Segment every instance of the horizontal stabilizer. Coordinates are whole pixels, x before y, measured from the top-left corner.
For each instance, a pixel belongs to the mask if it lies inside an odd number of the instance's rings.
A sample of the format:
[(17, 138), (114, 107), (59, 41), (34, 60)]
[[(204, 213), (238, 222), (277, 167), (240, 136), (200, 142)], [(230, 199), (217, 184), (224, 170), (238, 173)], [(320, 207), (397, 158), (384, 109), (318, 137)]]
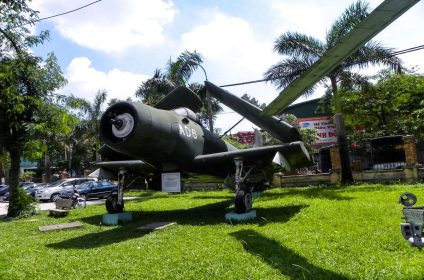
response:
[(239, 150), (196, 156), (194, 160), (194, 164), (202, 165), (233, 164), (234, 158), (242, 158), (247, 164), (251, 163), (254, 164), (258, 162), (272, 162), (276, 153), (281, 153), (286, 160), (288, 166), (295, 167), (300, 167), (309, 166), (312, 162), (308, 152), (304, 146), (303, 142), (297, 141), (299, 142), (295, 142), (279, 145), (269, 146)]
[(164, 110), (170, 110), (175, 109), (181, 107), (185, 107), (195, 112), (199, 112), (202, 105), (200, 98), (192, 91), (186, 87), (182, 86), (178, 86), (170, 92), (153, 107)]

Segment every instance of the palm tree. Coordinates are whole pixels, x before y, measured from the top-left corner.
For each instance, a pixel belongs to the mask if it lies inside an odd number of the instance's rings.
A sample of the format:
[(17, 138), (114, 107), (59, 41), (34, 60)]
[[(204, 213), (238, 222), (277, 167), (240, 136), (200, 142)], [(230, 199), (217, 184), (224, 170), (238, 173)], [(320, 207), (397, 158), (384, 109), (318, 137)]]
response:
[[(287, 56), (285, 59), (268, 69), (264, 74), (266, 79), (271, 80), (279, 89), (284, 88), (306, 71), (331, 48), (338, 44), (343, 37), (357, 26), (370, 12), (369, 5), (361, 0), (349, 6), (332, 25), (327, 33), (324, 41), (315, 38), (307, 35), (296, 32), (287, 32), (278, 37), (274, 46), (274, 51)], [(355, 52), (319, 82), (330, 81), (330, 87), (337, 131), (337, 142), (339, 147), (342, 169), (342, 183), (348, 183), (353, 181), (348, 152), (347, 141), (340, 101), (337, 93), (339, 85), (347, 80), (351, 81), (360, 79), (357, 74), (350, 72), (354, 69), (363, 69), (373, 65), (382, 65), (387, 66), (394, 70), (400, 70), (400, 59), (391, 55), (393, 49), (384, 47), (378, 42), (370, 41)], [(312, 93), (315, 87), (313, 87), (304, 93), (306, 96)]]
[[(136, 91), (135, 96), (142, 99), (145, 104), (153, 106), (157, 103), (175, 87), (181, 85), (186, 86), (198, 94), (202, 101), (203, 107), (201, 111), (200, 117), (203, 124), (207, 124), (207, 116), (206, 112), (207, 105), (206, 94), (201, 85), (197, 83), (189, 83), (189, 80), (194, 72), (203, 61), (202, 56), (195, 51), (193, 52), (185, 51), (179, 55), (175, 61), (169, 60), (164, 73), (161, 69), (156, 69), (153, 77), (142, 83)], [(212, 113), (214, 116), (223, 109), (216, 100), (212, 100)]]
[(68, 105), (72, 108), (79, 110), (78, 116), (80, 121), (74, 128), (68, 143), (69, 155), (69, 164), (72, 160), (73, 148), (75, 146), (82, 142), (90, 146), (96, 155), (96, 161), (101, 160), (98, 151), (101, 146), (100, 131), (100, 126), (99, 122), (103, 112), (103, 106), (106, 102), (107, 94), (106, 90), (99, 90), (94, 98), (93, 103), (85, 99), (72, 96), (68, 99)]

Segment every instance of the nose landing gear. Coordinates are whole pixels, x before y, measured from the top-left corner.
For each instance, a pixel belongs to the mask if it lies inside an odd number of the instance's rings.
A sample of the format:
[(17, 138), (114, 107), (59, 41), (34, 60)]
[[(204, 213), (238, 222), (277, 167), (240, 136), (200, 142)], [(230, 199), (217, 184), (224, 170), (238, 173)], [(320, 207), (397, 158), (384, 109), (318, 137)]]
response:
[(250, 167), (250, 169), (243, 175), (243, 158), (235, 158), (234, 161), (236, 169), (235, 176), (236, 195), (235, 196), (235, 212), (241, 214), (250, 212), (252, 209), (253, 202), (252, 198), (251, 189), (247, 187), (243, 184), (244, 181), (250, 173), (253, 170), (254, 166)]
[(118, 193), (111, 194), (111, 195), (107, 197), (105, 204), (107, 212), (110, 214), (123, 212), (124, 206), (123, 193), (124, 187), (124, 183), (127, 171), (123, 169), (121, 169), (118, 174)]

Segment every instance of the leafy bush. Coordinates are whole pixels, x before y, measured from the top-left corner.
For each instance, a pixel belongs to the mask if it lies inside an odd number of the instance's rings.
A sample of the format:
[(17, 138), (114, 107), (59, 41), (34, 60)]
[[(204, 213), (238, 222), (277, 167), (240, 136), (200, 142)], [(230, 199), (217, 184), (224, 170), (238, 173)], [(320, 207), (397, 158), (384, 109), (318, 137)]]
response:
[(11, 213), (12, 214), (8, 216), (15, 217), (28, 217), (33, 215), (36, 214), (35, 199), (31, 196), (26, 193), (22, 188), (23, 187), (18, 186), (16, 194), (10, 197), (11, 201), (13, 198), (14, 202), (15, 203), (9, 203), (9, 213)]

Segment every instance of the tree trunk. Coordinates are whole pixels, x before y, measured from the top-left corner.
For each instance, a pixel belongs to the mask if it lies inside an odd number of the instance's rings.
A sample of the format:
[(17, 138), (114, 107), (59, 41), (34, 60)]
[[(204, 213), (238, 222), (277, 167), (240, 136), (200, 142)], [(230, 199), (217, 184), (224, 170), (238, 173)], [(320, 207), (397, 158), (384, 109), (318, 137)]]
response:
[(19, 209), (17, 209), (17, 208), (19, 197), (17, 190), (19, 181), (20, 163), (21, 151), (16, 149), (12, 150), (9, 150), (10, 160), (11, 161), (9, 173), (9, 192), (10, 194), (8, 211), (7, 216), (10, 217), (15, 217), (19, 215)]
[(50, 158), (48, 152), (48, 151), (45, 152), (44, 163), (44, 171), (46, 183), (50, 183), (51, 181), (51, 169)]
[(72, 160), (73, 150), (73, 146), (72, 142), (69, 146), (69, 148), (68, 153), (69, 151), (68, 159), (68, 163), (67, 165), (68, 169), (71, 169), (72, 165)]
[(338, 90), (336, 77), (334, 76), (330, 78), (332, 86), (334, 102), (336, 114), (335, 115), (335, 120), (337, 140), (337, 145), (338, 145), (341, 164), (341, 184), (349, 184), (353, 182), (353, 176), (350, 162), (348, 146), (347, 135), (343, 117), (341, 105), (338, 94)]
[(341, 184), (349, 184), (353, 182), (353, 176), (351, 168), (349, 154), (347, 137), (346, 132), (343, 115), (342, 113), (336, 113), (335, 116), (336, 131), (337, 139), (337, 143), (339, 150), (341, 165)]

